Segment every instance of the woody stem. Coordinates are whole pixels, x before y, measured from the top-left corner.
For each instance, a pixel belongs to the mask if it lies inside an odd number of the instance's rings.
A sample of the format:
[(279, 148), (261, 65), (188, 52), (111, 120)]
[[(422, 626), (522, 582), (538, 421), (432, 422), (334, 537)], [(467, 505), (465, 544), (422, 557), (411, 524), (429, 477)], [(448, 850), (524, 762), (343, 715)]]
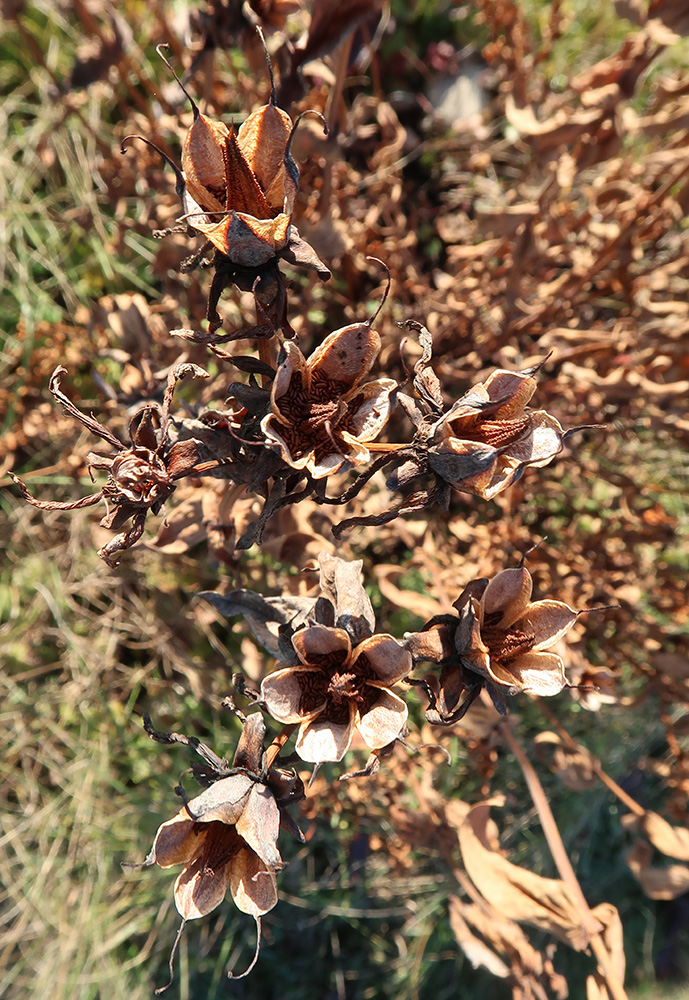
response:
[[(272, 342), (271, 338), (259, 338), (258, 344), (259, 359), (271, 367), (275, 367), (272, 348)], [(260, 377), (262, 387), (267, 386), (271, 380), (267, 376), (262, 374)]]
[(571, 749), (578, 752), (583, 751), (586, 755), (593, 771), (601, 781), (631, 812), (640, 817), (644, 816), (646, 811), (643, 807), (626, 793), (607, 773), (603, 771), (598, 761), (582, 746), (576, 742), (562, 726), (550, 710), (542, 701), (538, 699), (542, 710), (567, 746)]
[(291, 724), (285, 725), (281, 731), (273, 740), (266, 751), (265, 764), (266, 770), (269, 770), (286, 743), (289, 739), (296, 728), (297, 724)]

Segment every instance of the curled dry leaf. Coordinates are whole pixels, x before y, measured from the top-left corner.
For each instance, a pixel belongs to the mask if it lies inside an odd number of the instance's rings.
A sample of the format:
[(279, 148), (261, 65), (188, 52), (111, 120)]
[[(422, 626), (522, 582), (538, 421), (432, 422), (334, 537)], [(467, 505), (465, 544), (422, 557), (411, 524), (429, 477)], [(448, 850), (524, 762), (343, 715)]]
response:
[[(617, 908), (609, 903), (601, 903), (590, 912), (602, 924), (603, 928), (601, 935), (602, 941), (607, 953), (606, 969), (612, 974), (614, 979), (621, 985), (624, 981), (626, 966), (624, 947), (623, 928)], [(599, 971), (587, 978), (587, 1000), (613, 1000), (603, 976)]]
[(487, 830), (490, 817), (488, 802), (473, 807), (457, 831), (463, 862), (470, 878), (483, 897), (501, 913), (508, 913), (513, 919), (547, 931), (577, 950), (586, 949), (588, 937), (584, 927), (584, 914), (564, 881), (539, 876), (511, 863), (489, 845)]
[(689, 862), (689, 829), (672, 825), (655, 812), (646, 811), (640, 822), (640, 828), (656, 848), (664, 854), (677, 860)]
[(546, 745), (555, 746), (550, 766), (562, 781), (566, 787), (573, 791), (581, 791), (592, 787), (598, 781), (591, 756), (584, 748), (573, 749), (567, 746), (557, 734), (552, 732), (544, 732), (537, 734), (534, 740), (537, 750)]
[(507, 978), (510, 973), (510, 969), (501, 958), (473, 933), (465, 919), (463, 911), (467, 908), (458, 897), (452, 895), (449, 899), (449, 914), (450, 926), (457, 942), (474, 968), (482, 966), (494, 975), (500, 978)]
[(649, 843), (639, 840), (627, 854), (627, 862), (634, 875), (640, 883), (645, 894), (652, 899), (666, 900), (675, 899), (689, 891), (689, 865), (679, 864), (673, 864), (666, 867), (655, 866), (651, 864), (653, 849)]
[(556, 972), (549, 957), (534, 947), (520, 926), (504, 914), (482, 900), (480, 904), (466, 903), (456, 896), (450, 896), (449, 901), (450, 924), (458, 943), (474, 967), (482, 965), (499, 978), (510, 978), (512, 985), (519, 984), (520, 993), (514, 990), (513, 995), (517, 1000), (549, 996), (562, 1000), (568, 996), (566, 980)]
[(654, 899), (673, 899), (689, 891), (689, 864), (674, 864), (667, 866), (655, 866), (651, 864), (654, 847), (664, 855), (685, 862), (689, 862), (689, 829), (672, 825), (655, 812), (647, 811), (641, 816), (630, 814), (624, 818), (624, 825), (629, 829), (642, 831), (651, 843), (638, 839), (627, 856), (627, 863), (640, 883), (646, 895)]

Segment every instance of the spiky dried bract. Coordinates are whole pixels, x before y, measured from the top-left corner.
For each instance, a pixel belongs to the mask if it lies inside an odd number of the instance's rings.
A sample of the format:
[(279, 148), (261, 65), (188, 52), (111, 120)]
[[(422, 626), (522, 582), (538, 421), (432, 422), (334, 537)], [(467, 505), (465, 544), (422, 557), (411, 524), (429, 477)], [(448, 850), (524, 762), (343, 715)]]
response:
[[(485, 382), (476, 385), (450, 409), (435, 426), (430, 442), (429, 461), (431, 468), (458, 488), (486, 499), (491, 499), (506, 489), (521, 477), (526, 468), (545, 466), (561, 451), (565, 433), (558, 421), (544, 410), (530, 410), (527, 405), (538, 386), (532, 368), (517, 373), (500, 369), (493, 372)], [(478, 472), (453, 477), (453, 466), (472, 454), (481, 448), (485, 466)]]
[(369, 462), (370, 452), (366, 445), (376, 439), (387, 421), (391, 407), (390, 397), (397, 385), (392, 379), (382, 378), (369, 382), (365, 380), (380, 350), (380, 337), (367, 323), (349, 325), (329, 335), (307, 360), (294, 342), (287, 342), (271, 391), (270, 411), (260, 424), (268, 444), (278, 447), (283, 460), (294, 469), (306, 469), (314, 479), (321, 479), (340, 470)]
[(346, 629), (313, 624), (296, 631), (291, 640), (299, 662), (298, 666), (279, 669), (263, 680), (260, 697), (267, 710), (276, 720), (285, 724), (301, 724), (295, 746), (302, 760), (315, 763), (341, 760), (350, 747), (355, 730), (359, 732), (367, 746), (372, 749), (379, 749), (393, 742), (404, 730), (407, 717), (407, 705), (388, 688), (401, 680), (411, 671), (412, 660), (408, 651), (389, 634), (373, 634), (354, 647)]
[[(61, 375), (67, 372), (61, 365), (53, 373), (50, 383), (51, 392), (69, 414), (116, 449), (118, 453), (113, 457), (90, 453), (89, 468), (108, 471), (108, 479), (100, 491), (78, 501), (62, 503), (38, 500), (30, 494), (20, 479), (10, 473), (25, 499), (34, 506), (44, 510), (57, 509), (69, 510), (94, 505), (103, 499), (107, 511), (100, 526), (120, 532), (99, 550), (98, 554), (109, 566), (115, 567), (119, 553), (133, 546), (143, 534), (145, 521), (149, 511), (158, 514), (175, 489), (175, 482), (193, 471), (199, 460), (201, 445), (197, 440), (189, 439), (169, 444), (170, 415), (169, 411), (176, 382), (190, 374), (195, 378), (207, 378), (208, 374), (195, 364), (183, 363), (172, 368), (170, 372), (161, 413), (152, 407), (145, 407), (132, 417), (129, 426), (130, 447), (126, 446), (92, 416), (83, 413), (61, 390)], [(131, 518), (132, 524), (126, 531), (120, 531)]]

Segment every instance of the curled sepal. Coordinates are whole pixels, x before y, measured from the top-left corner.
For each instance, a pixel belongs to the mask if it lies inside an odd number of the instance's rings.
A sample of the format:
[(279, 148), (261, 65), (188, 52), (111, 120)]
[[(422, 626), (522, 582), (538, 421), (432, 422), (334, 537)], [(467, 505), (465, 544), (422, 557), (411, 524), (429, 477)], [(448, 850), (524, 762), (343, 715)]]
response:
[(48, 501), (42, 501), (32, 495), (28, 490), (24, 482), (17, 476), (9, 470), (8, 475), (12, 481), (18, 488), (23, 499), (36, 508), (44, 510), (74, 510), (92, 506), (99, 502), (103, 496), (102, 490), (97, 493), (89, 495), (78, 500), (70, 502)]
[(262, 933), (261, 920), (261, 916), (255, 916), (255, 920), (257, 935), (257, 939), (256, 946), (253, 958), (247, 969), (242, 974), (235, 974), (232, 970), (228, 970), (227, 975), (229, 979), (238, 980), (246, 977), (253, 971), (258, 961), (260, 953), (261, 937)]
[(169, 973), (169, 980), (165, 985), (154, 990), (155, 995), (159, 995), (165, 992), (172, 984), (174, 980), (174, 959), (180, 942), (186, 926), (187, 921), (183, 919), (177, 933), (170, 953), (168, 965)]

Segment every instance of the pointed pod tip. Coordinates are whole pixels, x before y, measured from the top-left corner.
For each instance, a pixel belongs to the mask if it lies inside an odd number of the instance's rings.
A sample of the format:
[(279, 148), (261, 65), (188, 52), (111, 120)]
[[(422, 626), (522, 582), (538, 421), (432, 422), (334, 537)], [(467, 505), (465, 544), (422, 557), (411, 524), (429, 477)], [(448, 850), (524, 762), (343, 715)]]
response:
[(263, 31), (259, 23), (255, 23), (255, 28), (260, 39), (264, 52), (269, 74), (271, 90), (270, 104), (275, 107), (276, 105), (276, 95), (274, 77), (272, 62), (265, 38)]
[(195, 121), (199, 117), (200, 113), (196, 103), (189, 93), (176, 72), (162, 50), (166, 50), (170, 47), (168, 43), (159, 43), (156, 47), (156, 52), (163, 61), (171, 73), (183, 92), (185, 96), (190, 102)]
[(518, 570), (524, 568), (526, 559), (543, 544), (547, 541), (548, 535), (543, 535), (542, 537), (523, 553), (517, 565)]
[(368, 320), (367, 320), (365, 325), (371, 327), (380, 313), (387, 299), (391, 285), (391, 271), (387, 264), (379, 258), (372, 256), (367, 256), (366, 260), (370, 262), (375, 262), (381, 265), (385, 270), (387, 274), (387, 283), (385, 291), (378, 307), (372, 317)]
[(575, 610), (575, 614), (578, 616), (594, 612), (600, 612), (610, 610), (619, 610), (622, 606), (619, 604), (610, 604), (612, 605), (601, 606), (597, 606), (589, 608), (584, 608), (579, 610)]
[(567, 440), (573, 434), (589, 429), (594, 429), (605, 430), (609, 429), (609, 424), (584, 424), (567, 429), (563, 435), (563, 441)]
[(310, 116), (316, 117), (321, 121), (323, 128), (323, 132), (325, 136), (329, 136), (329, 130), (325, 119), (322, 113), (314, 109), (306, 109), (297, 116), (292, 125), (287, 141), (285, 149), (285, 157), (291, 156), (291, 149), (294, 136), (300, 123), (305, 117)]
[(539, 362), (532, 366), (525, 369), (521, 373), (522, 375), (533, 376), (539, 372), (547, 362), (553, 354), (553, 350), (551, 350)]

